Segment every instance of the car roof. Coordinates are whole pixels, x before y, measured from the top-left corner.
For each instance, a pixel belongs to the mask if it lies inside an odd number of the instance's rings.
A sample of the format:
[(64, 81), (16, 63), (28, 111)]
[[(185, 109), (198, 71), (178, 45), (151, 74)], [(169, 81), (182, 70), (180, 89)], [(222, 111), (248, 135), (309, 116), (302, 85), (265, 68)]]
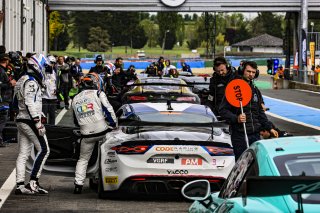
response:
[(259, 155), (263, 156), (267, 156), (272, 159), (277, 156), (290, 155), (288, 154), (310, 153), (320, 152), (320, 136), (297, 136), (295, 137), (285, 137), (265, 140), (261, 140), (254, 143), (254, 144), (251, 149), (254, 149), (258, 147), (259, 153)]
[(208, 107), (204, 105), (197, 104), (183, 103), (171, 103), (171, 108), (172, 106), (173, 110), (168, 110), (168, 108), (167, 103), (152, 103), (146, 102), (148, 103), (136, 103), (128, 104), (132, 110), (136, 113), (145, 113), (165, 111), (180, 112), (185, 112), (197, 114), (210, 115), (214, 115), (209, 107)]

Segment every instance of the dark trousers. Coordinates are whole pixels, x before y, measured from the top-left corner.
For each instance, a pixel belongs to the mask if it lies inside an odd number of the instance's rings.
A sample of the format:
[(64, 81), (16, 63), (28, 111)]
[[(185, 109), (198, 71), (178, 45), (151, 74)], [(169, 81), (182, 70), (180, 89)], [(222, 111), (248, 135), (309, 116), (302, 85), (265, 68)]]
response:
[[(231, 136), (232, 145), (234, 150), (235, 158), (236, 161), (247, 148), (244, 132), (234, 131), (232, 131)], [(256, 141), (260, 140), (260, 135), (259, 133), (256, 133), (252, 134), (248, 134), (249, 145), (250, 145)]]
[(56, 105), (56, 101), (58, 100), (54, 99), (43, 99), (42, 102), (42, 110), (45, 115), (48, 119), (48, 124), (55, 125), (55, 120), (56, 114), (55, 116)]
[(65, 106), (69, 106), (69, 87), (68, 83), (61, 83), (60, 88), (60, 92), (62, 93), (64, 100)]
[(2, 133), (7, 121), (8, 115), (8, 111), (6, 110), (2, 111), (0, 111), (0, 143), (4, 142), (3, 141), (3, 135)]

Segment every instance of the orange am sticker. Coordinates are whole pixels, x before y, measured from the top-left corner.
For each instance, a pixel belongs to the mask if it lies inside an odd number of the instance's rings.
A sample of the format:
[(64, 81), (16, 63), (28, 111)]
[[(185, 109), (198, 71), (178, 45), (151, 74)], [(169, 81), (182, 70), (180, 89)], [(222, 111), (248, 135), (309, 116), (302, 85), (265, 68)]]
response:
[(246, 106), (250, 101), (252, 96), (252, 91), (250, 85), (245, 81), (240, 79), (237, 79), (230, 81), (226, 88), (225, 92), (227, 101), (233, 106), (236, 107), (240, 107), (240, 101), (242, 101), (242, 106)]

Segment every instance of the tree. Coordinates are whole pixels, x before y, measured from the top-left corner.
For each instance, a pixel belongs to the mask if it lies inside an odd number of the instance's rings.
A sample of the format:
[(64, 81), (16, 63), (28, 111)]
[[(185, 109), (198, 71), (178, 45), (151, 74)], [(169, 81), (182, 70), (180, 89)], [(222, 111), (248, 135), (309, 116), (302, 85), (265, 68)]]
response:
[(273, 13), (269, 12), (259, 12), (257, 17), (251, 22), (251, 29), (253, 36), (257, 36), (266, 33), (273, 36), (280, 38), (282, 38), (284, 30), (282, 28), (282, 22), (284, 18), (283, 16), (279, 15), (274, 15)]
[(173, 49), (177, 39), (176, 33), (178, 26), (178, 13), (176, 12), (159, 12), (157, 15), (157, 22), (159, 26), (159, 32), (158, 43), (161, 48), (162, 46), (162, 44), (165, 37), (165, 49)]
[(56, 49), (58, 49), (57, 44), (58, 46), (57, 39), (58, 41), (58, 37), (64, 30), (65, 26), (62, 22), (60, 14), (58, 11), (53, 11), (55, 12), (51, 12), (49, 18), (49, 39), (50, 49), (58, 50)]
[(107, 31), (102, 29), (101, 27), (92, 27), (91, 29), (90, 27), (89, 38), (89, 42), (87, 45), (87, 49), (92, 52), (104, 52), (108, 50), (110, 46), (109, 35)]
[(148, 39), (142, 26), (138, 25), (140, 26), (137, 26), (135, 30), (133, 31), (132, 38), (132, 48), (136, 49), (140, 49), (144, 47), (146, 44), (148, 40)]
[(159, 35), (158, 29), (154, 22), (149, 19), (145, 19), (141, 21), (140, 24), (144, 30), (146, 37), (147, 35), (148, 41), (148, 46), (149, 48), (156, 47), (157, 43), (157, 39), (158, 33)]

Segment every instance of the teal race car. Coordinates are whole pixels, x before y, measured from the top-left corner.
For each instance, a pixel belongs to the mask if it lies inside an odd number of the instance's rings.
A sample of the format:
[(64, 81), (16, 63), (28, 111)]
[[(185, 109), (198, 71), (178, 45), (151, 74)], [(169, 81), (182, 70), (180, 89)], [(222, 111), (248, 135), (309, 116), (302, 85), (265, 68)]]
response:
[(188, 211), (193, 213), (206, 212), (224, 213), (228, 212), (279, 213), (285, 213), (320, 212), (320, 136), (302, 136), (300, 137), (289, 137), (258, 141), (251, 145), (240, 157), (231, 171), (227, 179), (219, 192), (211, 193), (208, 181), (204, 180), (195, 180), (185, 185), (182, 189), (183, 196), (194, 201)]

